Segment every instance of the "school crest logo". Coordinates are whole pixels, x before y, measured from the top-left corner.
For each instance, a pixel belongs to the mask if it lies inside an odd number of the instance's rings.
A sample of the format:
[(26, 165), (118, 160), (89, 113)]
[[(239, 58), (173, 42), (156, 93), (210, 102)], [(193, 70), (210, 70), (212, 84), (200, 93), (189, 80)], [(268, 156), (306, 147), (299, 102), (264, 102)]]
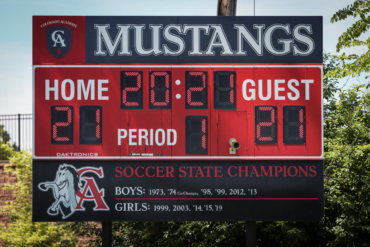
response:
[(104, 178), (103, 168), (85, 167), (78, 169), (69, 164), (61, 164), (57, 170), (55, 180), (50, 182), (45, 182), (39, 183), (38, 188), (42, 191), (47, 192), (50, 188), (53, 193), (55, 201), (47, 210), (47, 214), (54, 216), (61, 214), (63, 219), (65, 219), (72, 215), (76, 211), (86, 211), (83, 205), (84, 201), (93, 201), (95, 204), (94, 211), (110, 211), (104, 199), (104, 189), (99, 189), (94, 178), (87, 175), (94, 174), (100, 178)]
[(53, 26), (45, 29), (46, 45), (47, 49), (52, 56), (58, 59), (60, 59), (66, 56), (69, 52), (72, 46), (73, 36), (73, 28), (59, 25), (57, 26)]

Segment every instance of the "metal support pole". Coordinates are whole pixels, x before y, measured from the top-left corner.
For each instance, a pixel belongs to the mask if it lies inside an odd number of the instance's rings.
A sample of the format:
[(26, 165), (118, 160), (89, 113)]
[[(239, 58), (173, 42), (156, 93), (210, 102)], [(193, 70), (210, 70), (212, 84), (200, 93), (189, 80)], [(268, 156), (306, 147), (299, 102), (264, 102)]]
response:
[[(236, 12), (237, 0), (218, 0), (217, 12), (217, 16), (236, 16)], [(254, 221), (247, 221), (246, 224), (246, 246), (249, 247), (255, 247), (256, 245), (256, 222)], [(254, 9), (254, 13), (255, 15), (255, 11)]]
[(111, 247), (112, 245), (112, 222), (102, 222), (102, 247)]
[(218, 0), (217, 12), (217, 16), (236, 16), (236, 12), (237, 0)]
[(22, 150), (21, 149), (21, 120), (20, 118), (21, 114), (18, 114), (18, 151)]
[(247, 221), (246, 224), (246, 247), (256, 247), (256, 222), (254, 221)]

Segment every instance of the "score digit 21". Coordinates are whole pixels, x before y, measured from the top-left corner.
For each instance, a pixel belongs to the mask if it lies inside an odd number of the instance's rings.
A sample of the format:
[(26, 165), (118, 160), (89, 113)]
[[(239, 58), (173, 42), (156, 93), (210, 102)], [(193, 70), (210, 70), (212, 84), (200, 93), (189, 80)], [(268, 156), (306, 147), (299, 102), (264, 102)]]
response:
[[(323, 159), (322, 90), (322, 65), (147, 65), (93, 66), (34, 66), (34, 136), (34, 159), (124, 159), (246, 159)], [(237, 143), (232, 153), (233, 142)]]

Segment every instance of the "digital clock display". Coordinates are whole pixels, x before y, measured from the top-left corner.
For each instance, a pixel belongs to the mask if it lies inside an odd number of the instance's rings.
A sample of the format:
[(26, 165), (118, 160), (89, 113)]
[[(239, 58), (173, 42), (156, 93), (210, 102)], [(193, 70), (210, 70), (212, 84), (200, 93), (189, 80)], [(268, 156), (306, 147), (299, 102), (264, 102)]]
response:
[[(141, 66), (86, 68), (63, 67), (47, 68), (40, 66), (35, 69), (35, 134), (50, 138), (36, 138), (35, 155), (40, 158), (44, 157), (94, 159), (211, 159), (215, 158), (228, 159), (255, 159), (278, 158), (286, 159), (303, 158), (322, 158), (322, 152), (322, 93), (321, 66), (280, 66), (276, 67), (258, 66), (210, 66), (168, 66)], [(241, 145), (234, 153), (230, 152), (229, 140), (233, 138)]]
[(73, 106), (52, 106), (51, 109), (51, 144), (73, 144)]
[(185, 88), (186, 92), (185, 97), (186, 97), (185, 106), (186, 109), (207, 109), (208, 107), (208, 90), (207, 86), (208, 84), (208, 80), (207, 71), (186, 71), (185, 74), (186, 81), (184, 82), (186, 83)]
[(121, 109), (143, 109), (143, 75), (141, 71), (121, 71)]

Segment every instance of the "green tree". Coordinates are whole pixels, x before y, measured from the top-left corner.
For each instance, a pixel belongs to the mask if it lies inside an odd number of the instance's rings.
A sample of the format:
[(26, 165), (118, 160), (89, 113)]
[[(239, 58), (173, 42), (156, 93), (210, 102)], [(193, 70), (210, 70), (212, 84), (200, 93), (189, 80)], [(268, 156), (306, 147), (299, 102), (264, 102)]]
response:
[[(245, 245), (245, 224), (234, 222), (184, 222), (122, 222), (113, 224), (113, 240), (116, 244), (139, 246), (242, 246)], [(337, 211), (327, 209), (325, 222), (264, 222), (257, 224), (257, 234), (259, 246), (326, 246), (329, 240), (335, 239), (335, 234), (328, 231), (333, 227), (326, 224), (336, 217)], [(337, 108), (337, 100), (334, 93), (339, 92), (337, 79), (326, 77), (324, 80), (325, 116), (334, 115)], [(71, 229), (82, 236), (96, 236), (89, 241), (90, 246), (99, 246), (101, 242), (101, 230), (100, 226), (83, 222), (68, 223)], [(329, 54), (324, 54), (324, 75), (342, 65), (342, 62)], [(329, 205), (328, 198), (326, 195), (325, 205)], [(329, 189), (326, 185), (324, 193), (328, 193)], [(326, 126), (325, 132), (326, 134), (328, 129)]]
[(260, 234), (262, 246), (370, 246), (370, 96), (364, 85), (360, 85), (339, 93), (338, 98), (333, 98), (328, 102), (324, 122), (324, 145), (325, 149), (324, 176), (325, 210), (325, 217), (323, 222), (263, 222), (260, 227)]
[(74, 233), (65, 227), (65, 224), (58, 223), (38, 222), (32, 222), (32, 158), (31, 153), (25, 151), (15, 152), (13, 148), (7, 145), (3, 144), (2, 147), (10, 156), (10, 164), (5, 166), (5, 170), (9, 173), (13, 172), (12, 165), (16, 164), (17, 184), (7, 184), (4, 186), (4, 190), (11, 190), (16, 197), (16, 200), (11, 202), (6, 202), (5, 206), (0, 209), (11, 221), (10, 225), (0, 227), (0, 242), (7, 245), (16, 246), (75, 246), (78, 240), (74, 235)]
[[(2, 148), (2, 144), (6, 144), (10, 142), (10, 136), (8, 132), (5, 129), (4, 125), (0, 125), (0, 160), (7, 160), (7, 158), (9, 155), (6, 151), (6, 149)], [(17, 147), (14, 142), (11, 146), (15, 149), (17, 149)]]
[(4, 129), (4, 125), (0, 125), (0, 142), (4, 144), (7, 144), (5, 143), (9, 142), (10, 138), (10, 136), (6, 130)]
[(369, 14), (370, 10), (370, 1), (366, 0), (355, 0), (354, 3), (339, 11), (334, 14), (331, 20), (332, 23), (347, 19), (349, 17), (359, 17), (359, 19), (339, 37), (338, 42), (336, 47), (338, 52), (344, 48), (355, 47), (362, 46), (367, 48), (367, 51), (360, 55), (353, 54), (347, 55), (344, 53), (336, 58), (341, 60), (345, 66), (338, 68), (334, 70), (328, 74), (329, 77), (342, 78), (349, 76), (354, 77), (364, 73), (368, 73), (370, 70), (369, 64), (370, 62), (370, 37), (365, 40), (360, 40), (360, 36), (366, 32), (369, 28), (370, 24), (370, 18)]

